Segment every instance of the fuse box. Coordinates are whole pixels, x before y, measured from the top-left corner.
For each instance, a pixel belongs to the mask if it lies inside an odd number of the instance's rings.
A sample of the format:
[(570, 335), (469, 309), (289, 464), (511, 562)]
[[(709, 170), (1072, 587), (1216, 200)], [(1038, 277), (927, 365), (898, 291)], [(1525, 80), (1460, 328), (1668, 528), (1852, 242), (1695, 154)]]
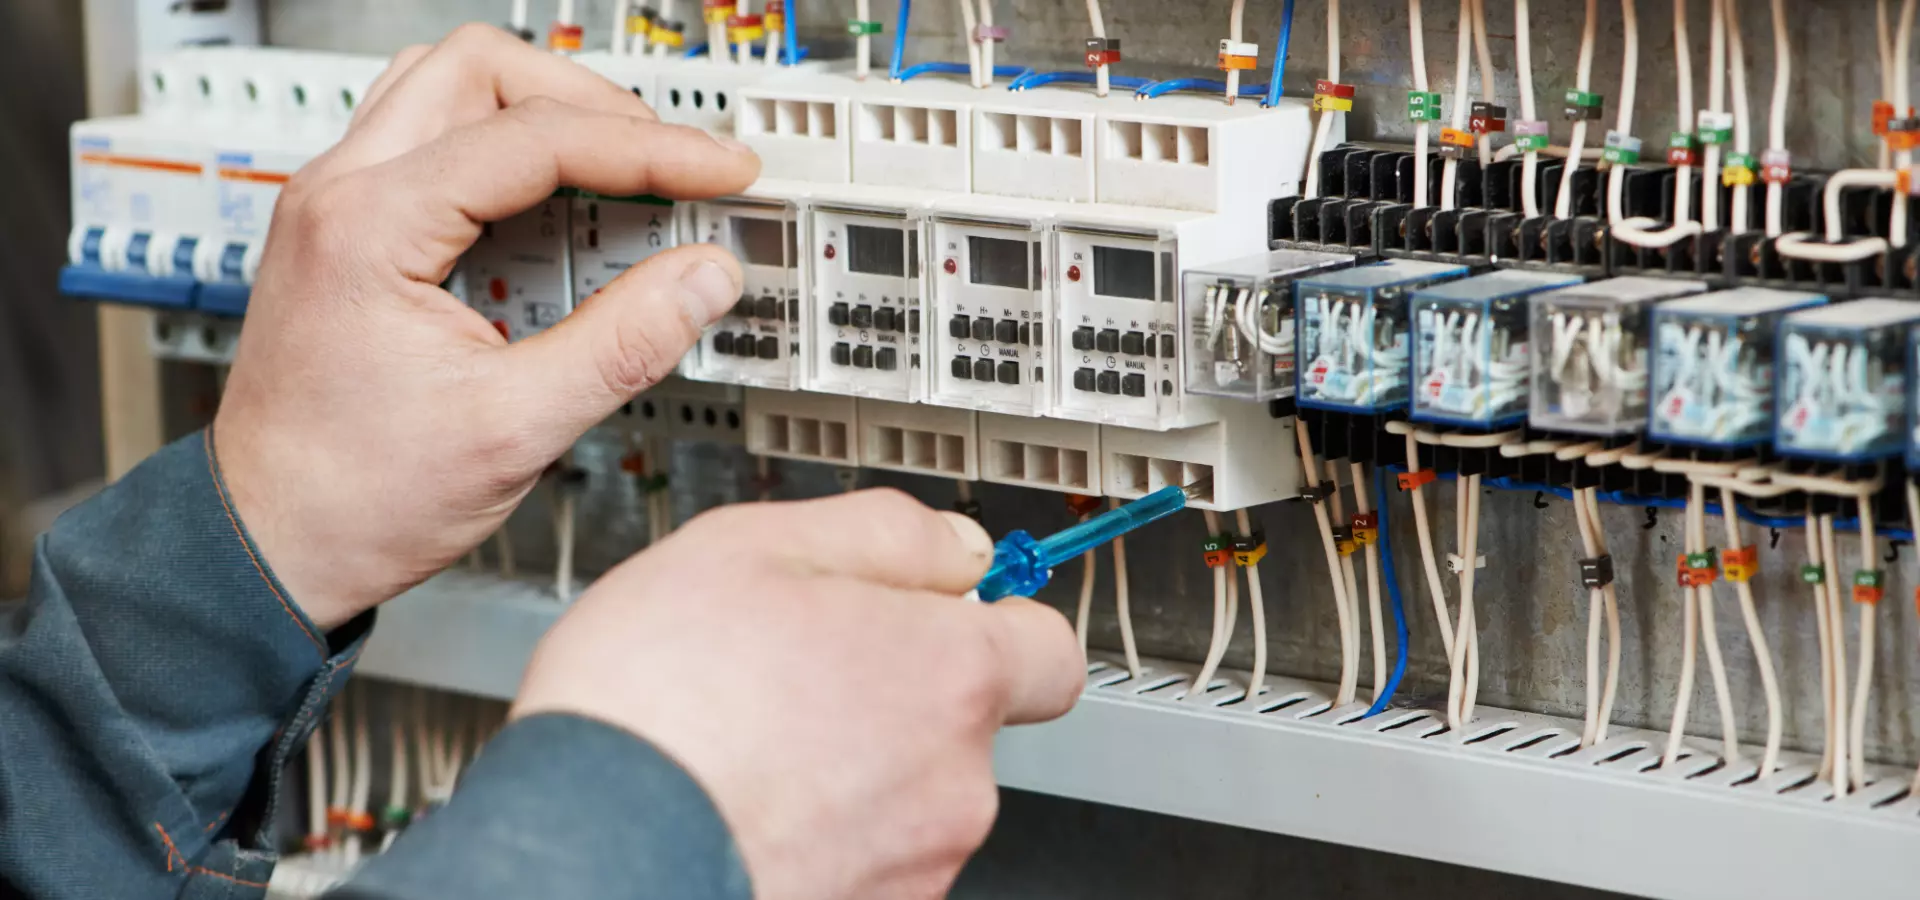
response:
[(744, 277), (742, 295), (730, 313), (711, 326), (687, 361), (685, 375), (697, 380), (788, 390), (801, 386), (805, 313), (802, 289), (807, 259), (798, 250), (807, 243), (801, 232), (800, 190), (763, 181), (746, 197), (690, 205), (693, 239), (726, 247), (738, 258)]
[(1734, 450), (1763, 442), (1771, 435), (1774, 413), (1774, 376), (1779, 327), (1788, 314), (1828, 302), (1824, 295), (1757, 288), (1742, 288), (1660, 303), (1654, 307), (1652, 325), (1655, 348), (1651, 363), (1651, 404), (1647, 434), (1657, 441)]
[(1185, 362), (1184, 386), (1188, 393), (1260, 402), (1294, 396), (1297, 342), (1295, 334), (1295, 280), (1309, 276), (1352, 266), (1356, 258), (1349, 254), (1291, 250), (1277, 250), (1184, 271), (1181, 320)]
[(1416, 378), (1409, 417), (1418, 421), (1496, 429), (1525, 421), (1529, 407), (1530, 337), (1527, 298), (1537, 293), (1580, 283), (1580, 276), (1548, 272), (1505, 270), (1424, 288), (1413, 295), (1414, 371)]
[(1794, 312), (1786, 317), (1778, 335), (1774, 442), (1777, 452), (1786, 456), (1847, 463), (1873, 462), (1902, 453), (1906, 401), (1908, 329), (1920, 319), (1920, 304), (1890, 299), (1867, 299)]
[(486, 226), (461, 263), (469, 305), (478, 310), (508, 341), (517, 341), (548, 329), (571, 311), (573, 303), (569, 233), (570, 199), (556, 195), (523, 213)]
[(929, 226), (930, 312), (928, 327), (934, 330), (930, 400), (935, 404), (1017, 415), (1044, 415), (1049, 409), (1045, 345), (1053, 320), (1053, 297), (1048, 278), (1046, 227), (1052, 210), (1038, 205), (1026, 210), (1011, 203), (958, 200), (935, 204)]
[(1465, 266), (1413, 260), (1395, 260), (1306, 278), (1296, 284), (1296, 328), (1300, 343), (1296, 403), (1307, 408), (1370, 414), (1404, 408), (1409, 396), (1410, 338), (1409, 309), (1412, 293), (1424, 287), (1467, 275)]
[(1532, 358), (1529, 423), (1536, 428), (1599, 435), (1638, 434), (1645, 426), (1648, 398), (1648, 332), (1652, 306), (1659, 301), (1704, 291), (1707, 286), (1697, 282), (1641, 277), (1623, 277), (1534, 295), (1529, 301), (1530, 327), (1537, 343)]

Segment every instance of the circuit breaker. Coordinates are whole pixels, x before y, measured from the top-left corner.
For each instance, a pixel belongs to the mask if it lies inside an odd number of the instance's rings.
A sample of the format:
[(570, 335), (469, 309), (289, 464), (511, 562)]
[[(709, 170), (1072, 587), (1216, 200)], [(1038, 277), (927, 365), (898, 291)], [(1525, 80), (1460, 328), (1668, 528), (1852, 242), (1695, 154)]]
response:
[(76, 123), (71, 132), (73, 224), (68, 247), (68, 266), (61, 274), (61, 290), (66, 293), (161, 307), (184, 308), (191, 305), (194, 291), (193, 260), (199, 242), (212, 223), (204, 149), (187, 131), (130, 117)]

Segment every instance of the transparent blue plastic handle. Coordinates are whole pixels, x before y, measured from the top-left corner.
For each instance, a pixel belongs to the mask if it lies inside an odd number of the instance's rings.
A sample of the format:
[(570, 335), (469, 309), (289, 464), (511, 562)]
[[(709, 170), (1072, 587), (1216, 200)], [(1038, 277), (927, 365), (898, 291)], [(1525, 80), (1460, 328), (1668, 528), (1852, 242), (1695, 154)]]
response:
[(1053, 568), (1140, 527), (1183, 509), (1187, 505), (1189, 488), (1175, 486), (1166, 488), (1042, 539), (1035, 539), (1025, 531), (1013, 531), (997, 544), (993, 564), (976, 589), (979, 601), (991, 602), (1011, 596), (1031, 596), (1049, 582)]

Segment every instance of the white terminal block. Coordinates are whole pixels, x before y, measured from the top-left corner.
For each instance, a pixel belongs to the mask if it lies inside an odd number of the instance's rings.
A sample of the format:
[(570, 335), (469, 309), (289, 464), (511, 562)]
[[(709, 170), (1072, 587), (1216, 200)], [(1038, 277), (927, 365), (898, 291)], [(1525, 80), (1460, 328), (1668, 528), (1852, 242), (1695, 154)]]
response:
[(771, 177), (799, 179), (822, 184), (856, 183), (865, 185), (963, 193), (969, 192), (973, 177), (971, 105), (982, 92), (962, 84), (930, 78), (897, 85), (883, 80), (861, 81), (844, 74), (821, 74), (766, 84), (743, 92), (736, 124), (737, 137), (761, 153), (765, 173)]
[(1076, 203), (1092, 202), (1095, 198), (1095, 110), (1114, 105), (1087, 94), (1049, 87), (1020, 92), (983, 92), (973, 108), (973, 191), (977, 193)]
[(980, 413), (978, 417), (981, 450), (980, 481), (1085, 495), (1103, 495), (1102, 427), (1091, 423)]
[(744, 397), (748, 452), (764, 456), (843, 466), (860, 465), (857, 398), (805, 392), (747, 388)]
[[(1313, 129), (1308, 103), (1289, 98), (1270, 109), (1251, 103), (1227, 105), (1216, 98), (1169, 96), (1120, 108), (1106, 106), (1097, 118), (1098, 143), (1096, 200), (1100, 202), (1224, 213), (1246, 223), (1262, 223), (1269, 201), (1296, 193)], [(1336, 118), (1327, 147), (1344, 141), (1344, 119)]]
[(1194, 508), (1230, 511), (1299, 496), (1300, 482), (1299, 458), (1286, 450), (1294, 445), (1295, 418), (1274, 419), (1263, 404), (1223, 403), (1219, 422), (1171, 431), (1150, 431), (1104, 426), (1101, 436), (1106, 495), (1126, 499), (1136, 499), (1169, 486), (1186, 486), (1211, 478), (1211, 490), (1189, 501)]
[(929, 206), (944, 195), (900, 188), (847, 185), (819, 187), (807, 201), (809, 274), (807, 326), (811, 331), (804, 384), (811, 390), (906, 402), (923, 401), (928, 391), (927, 317), (922, 304), (924, 233)]
[(562, 191), (568, 202), (571, 237), (571, 306), (576, 306), (605, 287), (631, 267), (677, 245), (677, 214), (673, 202), (650, 195), (611, 197), (573, 188)]
[(862, 398), (857, 403), (859, 465), (868, 468), (973, 481), (980, 478), (978, 414), (972, 411)]
[(1058, 204), (978, 196), (949, 198), (933, 204), (928, 243), (928, 328), (932, 331), (929, 403), (1015, 415), (1045, 415), (1051, 406), (1047, 342), (1054, 339), (1054, 315), (1048, 226)]
[(847, 127), (850, 99), (845, 89), (810, 81), (806, 85), (790, 88), (743, 89), (735, 123), (735, 137), (760, 155), (763, 179), (791, 179), (823, 184), (846, 184), (851, 182), (851, 136)]
[(1184, 347), (1180, 338), (1180, 270), (1249, 254), (1263, 249), (1266, 232), (1224, 215), (1102, 204), (1062, 205), (1055, 218), (1055, 309), (1060, 333), (1052, 345), (1056, 356), (1052, 416), (1153, 430), (1183, 427), (1215, 420), (1219, 401), (1184, 391)]
[(803, 367), (809, 336), (804, 289), (808, 271), (803, 203), (807, 185), (763, 179), (739, 197), (686, 205), (689, 213), (683, 224), (691, 242), (715, 243), (730, 250), (740, 262), (744, 279), (741, 297), (730, 313), (711, 325), (683, 366), (683, 373), (691, 379), (791, 391), (803, 386)]
[(765, 83), (775, 83), (808, 76), (826, 68), (822, 62), (804, 61), (795, 66), (766, 66), (762, 60), (744, 64), (732, 60), (707, 57), (687, 58), (677, 52), (668, 56), (614, 54), (604, 49), (574, 54), (571, 59), (630, 91), (653, 107), (663, 122), (695, 126), (714, 133), (733, 134), (743, 91)]
[(571, 199), (557, 195), (518, 215), (486, 226), (461, 263), (467, 302), (509, 341), (517, 341), (546, 330), (564, 318), (573, 308), (569, 222)]
[(744, 445), (746, 441), (746, 418), (743, 389), (733, 386), (695, 382), (670, 376), (636, 397), (616, 419), (623, 427), (644, 438), (720, 444)]

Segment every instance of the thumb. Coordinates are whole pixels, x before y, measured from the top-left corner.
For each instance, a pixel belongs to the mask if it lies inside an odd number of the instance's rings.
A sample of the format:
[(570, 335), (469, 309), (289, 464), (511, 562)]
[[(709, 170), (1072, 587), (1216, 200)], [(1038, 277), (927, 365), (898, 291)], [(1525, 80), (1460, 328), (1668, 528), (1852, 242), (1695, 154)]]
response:
[(555, 456), (638, 394), (667, 376), (699, 339), (703, 330), (728, 312), (740, 296), (742, 276), (735, 258), (716, 245), (700, 244), (667, 250), (626, 271), (552, 328), (501, 350), (496, 380), (526, 432)]

